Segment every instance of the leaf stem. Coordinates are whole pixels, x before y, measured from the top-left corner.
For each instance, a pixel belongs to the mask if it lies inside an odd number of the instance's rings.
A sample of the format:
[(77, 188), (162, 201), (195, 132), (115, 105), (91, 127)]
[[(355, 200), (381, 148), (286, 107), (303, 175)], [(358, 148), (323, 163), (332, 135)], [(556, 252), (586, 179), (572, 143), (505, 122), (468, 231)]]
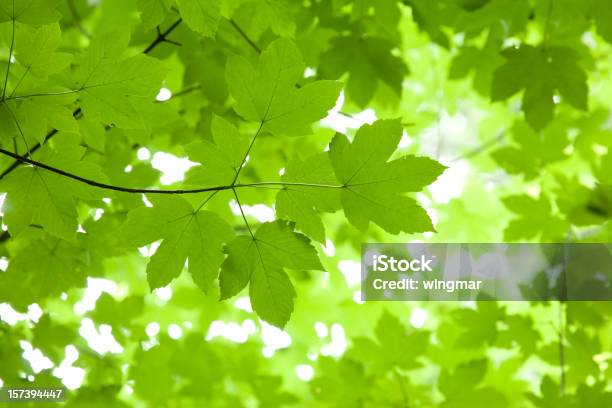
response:
[(13, 90), (10, 94), (8, 98), (6, 98), (7, 100), (12, 99), (12, 98), (16, 91), (18, 89), (22, 82), (29, 72), (31, 68), (31, 66), (28, 66), (15, 86)]
[(24, 99), (32, 97), (58, 96), (77, 93), (83, 90), (85, 88), (81, 88), (77, 89), (71, 89), (64, 91), (44, 93), (39, 93), (23, 95), (11, 96), (10, 96), (4, 99), (6, 100), (11, 100)]
[(5, 77), (3, 88), (2, 97), (1, 99), (4, 100), (6, 95), (6, 91), (7, 87), (11, 64), (11, 61), (13, 57), (14, 44), (15, 40), (15, 19), (14, 0), (13, 0), (12, 6), (13, 5), (12, 28), (12, 35), (10, 48), (8, 62)]
[(218, 190), (216, 191), (215, 191), (206, 198), (198, 207), (194, 212), (194, 214), (197, 214), (212, 198), (217, 194)]
[(234, 186), (232, 186), (232, 190), (237, 202), (241, 214), (245, 224), (253, 240), (255, 240), (255, 238), (250, 226), (243, 211), (241, 202), (240, 201), (237, 193)]
[(246, 152), (241, 162), (240, 166), (236, 169), (236, 173), (233, 180), (232, 181), (231, 185), (234, 186), (238, 180), (238, 178), (253, 146), (256, 140), (262, 129), (265, 122), (263, 121), (262, 121), (258, 129), (250, 143)]
[(29, 148), (27, 140), (24, 134), (17, 118), (13, 112), (5, 101), (2, 101), (14, 122), (23, 140), (24, 144), (26, 148), (26, 155), (29, 155), (30, 148)]

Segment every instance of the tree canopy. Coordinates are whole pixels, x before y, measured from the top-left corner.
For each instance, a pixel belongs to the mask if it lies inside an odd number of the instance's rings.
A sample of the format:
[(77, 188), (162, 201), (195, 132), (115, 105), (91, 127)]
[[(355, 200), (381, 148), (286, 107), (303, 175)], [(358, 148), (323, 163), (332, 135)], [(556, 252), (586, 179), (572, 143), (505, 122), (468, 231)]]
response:
[(312, 406), (317, 407), (612, 407), (612, 302), (363, 302), (360, 297), (359, 261), (362, 242), (610, 242), (612, 238), (612, 130), (610, 118), (612, 83), (612, 7), (604, 0), (96, 0), (0, 0), (0, 385), (7, 388), (68, 386), (66, 407)]

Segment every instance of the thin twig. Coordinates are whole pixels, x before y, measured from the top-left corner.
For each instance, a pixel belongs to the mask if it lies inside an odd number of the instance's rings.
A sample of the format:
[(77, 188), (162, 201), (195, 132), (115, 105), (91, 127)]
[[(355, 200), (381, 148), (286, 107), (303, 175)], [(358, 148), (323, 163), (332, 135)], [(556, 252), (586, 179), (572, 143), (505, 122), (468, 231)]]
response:
[(13, 96), (20, 85), (29, 72), (31, 68), (31, 66), (28, 66), (17, 83), (7, 99), (12, 99)]
[(462, 155), (455, 158), (450, 161), (452, 163), (461, 160), (463, 160), (474, 157), (482, 153), (492, 146), (502, 141), (504, 137), (505, 133), (501, 133), (488, 140), (471, 150), (470, 150)]
[(87, 87), (83, 87), (78, 89), (71, 89), (64, 91), (53, 92), (45, 93), (39, 93), (23, 95), (11, 96), (4, 99), (6, 100), (16, 100), (29, 98), (34, 97), (60, 96), (77, 93), (83, 91)]
[(166, 100), (156, 100), (156, 103), (163, 103), (168, 102), (176, 98), (186, 95), (190, 93), (201, 89), (201, 85), (199, 84), (195, 84), (193, 85), (188, 87), (176, 93), (172, 94), (171, 98), (170, 98)]
[(17, 118), (13, 112), (8, 105), (4, 102), (6, 108), (14, 122), (18, 130), (18, 131), (22, 138), (27, 152), (31, 151), (30, 150), (27, 140), (23, 132), (19, 122)]
[(155, 48), (156, 46), (165, 41), (167, 36), (182, 22), (182, 18), (180, 18), (172, 24), (166, 31), (162, 32), (161, 33), (158, 29), (158, 35), (156, 39), (142, 52), (145, 54), (147, 54)]
[(76, 7), (74, 3), (74, 0), (67, 0), (68, 7), (70, 12), (71, 13), (74, 20), (76, 26), (79, 30), (85, 37), (90, 38), (91, 34), (83, 27), (81, 22), (81, 18)]
[(261, 48), (249, 37), (233, 19), (229, 19), (230, 23), (236, 30), (245, 41), (259, 54), (263, 53), (262, 52)]

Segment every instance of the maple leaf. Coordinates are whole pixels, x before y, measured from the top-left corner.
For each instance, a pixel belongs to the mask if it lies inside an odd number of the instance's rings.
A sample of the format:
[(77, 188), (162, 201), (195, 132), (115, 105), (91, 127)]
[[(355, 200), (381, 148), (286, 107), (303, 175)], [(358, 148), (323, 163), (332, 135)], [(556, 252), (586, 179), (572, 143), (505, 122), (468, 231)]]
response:
[(215, 213), (203, 210), (197, 210), (182, 197), (173, 195), (169, 196), (149, 196), (153, 207), (141, 207), (131, 210), (123, 227), (124, 234), (122, 240), (123, 245), (140, 247), (158, 240), (164, 240), (151, 257), (147, 269), (147, 279), (152, 290), (163, 287), (179, 276), (188, 260), (188, 269), (195, 283), (204, 291), (208, 291), (218, 274), (219, 266), (223, 260), (223, 244), (231, 239), (233, 232), (229, 225)]
[(523, 89), (522, 106), (527, 121), (535, 130), (541, 130), (553, 119), (555, 108), (554, 96), (558, 94), (571, 105), (582, 110), (587, 110), (588, 87), (585, 73), (579, 65), (579, 55), (569, 47), (561, 46), (540, 46), (523, 45), (519, 47), (508, 49), (503, 52), (506, 62), (495, 71), (491, 89), (491, 100), (496, 101), (507, 99)]
[(335, 81), (316, 81), (296, 89), (296, 84), (301, 78), (306, 67), (297, 48), (293, 42), (287, 39), (280, 39), (271, 43), (261, 55), (256, 69), (245, 58), (235, 55), (230, 57), (227, 64), (226, 75), (230, 91), (236, 102), (234, 110), (245, 119), (260, 122), (262, 131), (268, 131), (276, 135), (300, 136), (311, 133), (311, 124), (324, 117), (335, 104), (341, 88), (340, 83)]
[(258, 228), (253, 237), (247, 236), (240, 236), (228, 243), (227, 248), (228, 257), (223, 264), (220, 276), (221, 300), (234, 296), (249, 283), (249, 295), (253, 308), (262, 319), (278, 327), (284, 327), (293, 311), (296, 292), (284, 268), (299, 270), (322, 270), (323, 268), (314, 249), (305, 236), (294, 232), (288, 224), (282, 221), (263, 224)]
[(388, 162), (403, 134), (400, 120), (380, 120), (371, 125), (365, 125), (360, 128), (351, 144), (345, 135), (337, 134), (332, 141), (329, 152), (332, 166), (339, 182), (343, 187), (340, 192), (342, 206), (349, 221), (361, 230), (367, 228), (370, 220), (391, 233), (432, 231), (433, 226), (429, 217), (423, 208), (419, 206), (415, 200), (402, 194), (408, 192), (416, 192), (434, 181), (446, 168), (433, 160), (424, 157), (406, 156)]

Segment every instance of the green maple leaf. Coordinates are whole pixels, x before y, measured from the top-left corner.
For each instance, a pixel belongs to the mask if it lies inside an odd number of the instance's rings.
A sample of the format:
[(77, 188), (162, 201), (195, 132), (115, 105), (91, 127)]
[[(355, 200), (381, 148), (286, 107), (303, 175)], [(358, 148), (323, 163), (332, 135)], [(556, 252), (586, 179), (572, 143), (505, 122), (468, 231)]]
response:
[(320, 153), (303, 161), (297, 157), (289, 162), (281, 179), (284, 182), (313, 184), (313, 186), (299, 185), (285, 185), (278, 194), (276, 200), (276, 212), (279, 217), (284, 217), (296, 222), (296, 227), (310, 237), (320, 242), (325, 243), (325, 228), (318, 212), (333, 212), (341, 208), (339, 190), (325, 187), (319, 187), (315, 185), (338, 185), (337, 181), (332, 169), (328, 154)]
[(311, 124), (324, 117), (335, 104), (341, 88), (340, 83), (335, 81), (316, 81), (296, 89), (296, 83), (302, 78), (305, 68), (301, 55), (293, 42), (287, 39), (279, 39), (270, 44), (261, 55), (256, 69), (247, 60), (239, 56), (231, 56), (227, 64), (226, 75), (230, 91), (236, 102), (234, 110), (245, 119), (260, 122), (262, 131), (267, 131), (276, 135), (298, 136), (311, 133)]
[(186, 150), (190, 159), (203, 165), (195, 167), (189, 171), (187, 178), (189, 184), (212, 186), (227, 185), (231, 184), (236, 176), (248, 149), (249, 141), (239, 133), (235, 126), (226, 120), (218, 116), (214, 115), (212, 121), (211, 127), (214, 143), (210, 141), (206, 140), (199, 141), (186, 146)]
[(534, 326), (533, 320), (530, 316), (518, 315), (512, 315), (505, 318), (505, 322), (508, 326), (507, 330), (500, 333), (498, 342), (502, 347), (511, 348), (516, 344), (520, 347), (522, 354), (525, 359), (532, 355), (537, 349), (537, 345), (541, 338), (541, 336)]
[(331, 357), (325, 356), (321, 356), (318, 360), (319, 369), (317, 370), (318, 376), (314, 378), (311, 384), (317, 400), (322, 401), (332, 406), (341, 407), (352, 407), (359, 406), (361, 402), (369, 399), (374, 381), (374, 377), (367, 375), (362, 365), (355, 361), (344, 357), (337, 361)]
[[(146, 401), (156, 403), (165, 400), (173, 391), (173, 374), (170, 365), (174, 350), (165, 345), (158, 345), (148, 350), (138, 349), (134, 356), (135, 362), (130, 369), (129, 373), (129, 377), (134, 383), (134, 392)], [(155, 376), (150, 374), (155, 372)]]
[(188, 260), (188, 269), (195, 283), (204, 291), (208, 291), (218, 274), (219, 266), (223, 260), (222, 245), (231, 239), (233, 232), (229, 225), (215, 213), (203, 210), (196, 211), (192, 205), (180, 196), (158, 196), (150, 195), (149, 199), (154, 207), (141, 207), (131, 210), (123, 227), (123, 244), (140, 247), (163, 238), (162, 243), (151, 258), (147, 267), (147, 278), (151, 289), (163, 287), (179, 276)]
[(33, 346), (40, 349), (55, 362), (59, 364), (63, 358), (64, 350), (66, 346), (72, 343), (75, 339), (76, 333), (67, 326), (63, 325), (51, 320), (49, 315), (45, 313), (40, 319), (34, 328), (33, 333)]
[(360, 106), (364, 107), (372, 100), (380, 82), (386, 84), (392, 91), (401, 97), (402, 82), (409, 70), (401, 58), (394, 56), (391, 52), (394, 47), (393, 43), (384, 39), (352, 36), (334, 38), (331, 42), (331, 48), (321, 58), (320, 72), (322, 77), (338, 79), (347, 71), (349, 75), (346, 86), (348, 96)]
[(254, 393), (256, 396), (261, 406), (271, 407), (278, 406), (284, 406), (297, 403), (298, 401), (297, 397), (287, 392), (282, 389), (282, 377), (265, 375), (267, 376), (259, 376), (255, 378), (252, 385)]
[(408, 192), (416, 192), (434, 181), (446, 168), (434, 160), (423, 157), (406, 156), (392, 161), (388, 160), (402, 137), (402, 129), (400, 120), (380, 120), (371, 125), (365, 125), (360, 128), (351, 144), (344, 135), (337, 134), (332, 141), (329, 152), (336, 177), (343, 187), (340, 192), (342, 205), (349, 221), (359, 229), (367, 229), (370, 220), (391, 233), (432, 231), (433, 226), (429, 217), (423, 208), (419, 206), (415, 200), (402, 194)]
[(489, 97), (494, 70), (505, 60), (499, 54), (499, 50), (500, 46), (503, 41), (503, 29), (500, 27), (491, 29), (483, 46), (480, 48), (470, 45), (465, 45), (460, 48), (458, 53), (454, 58), (449, 69), (449, 79), (455, 79), (464, 78), (473, 72), (473, 86), (476, 91), (485, 97)]
[(133, 295), (119, 301), (115, 299), (107, 293), (103, 293), (96, 302), (96, 308), (90, 314), (94, 321), (110, 325), (114, 327), (129, 327), (132, 320), (141, 315), (144, 308), (144, 300), (142, 296)]
[(440, 377), (439, 384), (439, 388), (446, 396), (451, 398), (468, 390), (472, 390), (482, 382), (485, 376), (487, 369), (487, 359), (479, 359), (458, 365), (452, 374), (447, 371), (443, 371)]
[(478, 385), (483, 382), (487, 369), (487, 359), (474, 360), (458, 365), (452, 374), (445, 370), (440, 374), (439, 387), (442, 393), (446, 396), (446, 400), (441, 406), (448, 408), (457, 408), (469, 406), (472, 407), (486, 407), (490, 405), (502, 407), (509, 406), (504, 394), (491, 387), (479, 387)]
[(517, 145), (506, 146), (493, 151), (491, 155), (494, 160), (510, 174), (524, 174), (526, 179), (532, 179), (536, 177), (540, 174), (543, 167), (551, 163), (567, 158), (565, 150), (570, 143), (565, 132), (565, 124), (554, 122), (543, 131), (538, 133), (529, 127), (527, 123), (521, 121), (515, 123), (512, 128), (512, 138)]
[(176, 0), (176, 2), (182, 17), (191, 29), (206, 37), (213, 37), (217, 30), (221, 16), (218, 0)]
[(397, 27), (401, 17), (401, 13), (400, 4), (393, 0), (356, 0), (353, 6), (351, 17), (351, 21), (362, 21), (369, 18), (371, 9), (373, 9), (373, 20), (380, 28), (384, 32), (392, 39), (398, 36)]
[(33, 75), (38, 77), (45, 78), (49, 75), (57, 73), (68, 67), (72, 59), (72, 55), (64, 52), (57, 52), (56, 50), (60, 44), (61, 36), (61, 31), (58, 24), (51, 24), (42, 26), (38, 28), (34, 28), (20, 24), (16, 37), (16, 43), (18, 51), (15, 58)]
[(163, 21), (167, 14), (171, 4), (171, 0), (138, 0), (137, 5), (141, 13), (141, 18), (145, 28), (150, 29), (160, 25)]
[(74, 287), (84, 287), (86, 282), (88, 263), (88, 254), (79, 246), (67, 241), (50, 236), (38, 228), (30, 228), (12, 240), (16, 239), (15, 247), (11, 251), (11, 263), (5, 272), (0, 274), (0, 301), (10, 303), (16, 310), (25, 311), (29, 305), (52, 296), (58, 296)]
[(19, 336), (10, 331), (17, 329), (4, 321), (0, 321), (0, 330), (3, 333), (0, 337), (0, 357), (3, 363), (0, 366), (0, 374), (5, 382), (6, 383), (12, 383), (20, 378), (19, 373), (29, 371), (29, 366), (28, 361), (22, 358), (22, 353), (23, 351), (19, 344)]
[(37, 25), (51, 23), (57, 21), (62, 16), (55, 10), (61, 0), (0, 0), (0, 23), (7, 21), (15, 20), (22, 23)]
[(297, 3), (290, 0), (248, 0), (241, 3), (233, 18), (237, 21), (243, 29), (255, 38), (260, 37), (268, 28), (279, 36), (292, 38), (295, 34), (296, 28), (296, 22), (294, 16), (297, 7)]
[(161, 86), (161, 82), (166, 73), (166, 69), (160, 61), (154, 58), (140, 54), (125, 58), (120, 57), (130, 37), (122, 30), (115, 30), (110, 32), (104, 31), (97, 34), (88, 48), (81, 57), (75, 75), (81, 106), (84, 113), (106, 124), (113, 124), (119, 127), (130, 128), (141, 128), (146, 127), (152, 114), (150, 106), (153, 102)]
[[(100, 199), (104, 197), (101, 190), (34, 166), (21, 166), (6, 177), (0, 184), (0, 188), (8, 193), (6, 199), (4, 207), (5, 216), (4, 221), (13, 235), (18, 234), (30, 225), (42, 226), (47, 232), (57, 237), (69, 240), (74, 240), (78, 224), (77, 220), (76, 199), (91, 200)], [(60, 152), (47, 147), (43, 148), (37, 160), (59, 169), (65, 170), (83, 177), (103, 182), (106, 178), (97, 165), (81, 160), (86, 150), (82, 146), (67, 145), (62, 147)]]
[(471, 349), (477, 349), (487, 344), (493, 344), (498, 335), (497, 323), (505, 318), (505, 310), (499, 306), (494, 302), (478, 302), (476, 309), (456, 309), (452, 311), (452, 315), (454, 322), (464, 330), (457, 338), (454, 345), (455, 347)]
[(552, 206), (549, 199), (545, 194), (541, 194), (537, 199), (527, 195), (516, 195), (504, 197), (502, 200), (505, 206), (511, 211), (520, 217), (512, 220), (508, 225), (504, 231), (504, 240), (511, 242), (538, 238), (546, 242), (557, 242), (566, 236), (569, 226), (568, 222), (558, 216), (554, 215)]
[(612, 24), (609, 22), (612, 21), (612, 8), (607, 0), (591, 0), (592, 4), (592, 15), (594, 19), (597, 28), (597, 32), (605, 39), (612, 44)]
[[(416, 360), (424, 354), (429, 342), (429, 332), (423, 331), (407, 331), (397, 317), (385, 310), (381, 316), (375, 328), (376, 341), (363, 337), (353, 339), (354, 348), (349, 353), (355, 360), (362, 361), (372, 367), (372, 371), (382, 375), (396, 367), (408, 370), (415, 369), (422, 365)], [(399, 354), (398, 350), (405, 350)]]
[(253, 237), (247, 236), (239, 236), (229, 243), (226, 249), (228, 256), (222, 266), (220, 275), (221, 299), (226, 299), (235, 295), (249, 283), (249, 294), (253, 310), (264, 320), (280, 328), (284, 327), (293, 311), (296, 292), (284, 268), (288, 268), (296, 270), (323, 270), (316, 252), (305, 236), (294, 232), (288, 224), (282, 221), (277, 221), (272, 223), (264, 223), (258, 228)]
[(587, 110), (588, 88), (586, 74), (579, 65), (579, 55), (569, 47), (561, 46), (541, 46), (521, 45), (520, 47), (508, 49), (503, 52), (506, 62), (495, 71), (491, 91), (491, 99), (494, 101), (505, 100), (523, 89), (522, 107), (526, 120), (535, 130), (542, 130), (554, 117), (555, 105), (553, 97), (558, 94), (571, 105), (582, 110)]
[(569, 400), (566, 396), (559, 392), (560, 386), (549, 376), (545, 376), (540, 384), (540, 396), (530, 393), (527, 394), (528, 399), (537, 407), (543, 408), (564, 407), (571, 407)]
[(59, 97), (50, 96), (29, 98), (21, 102), (16, 110), (16, 114), (19, 125), (18, 131), (13, 133), (21, 143), (20, 132), (22, 132), (28, 143), (38, 142), (42, 144), (45, 140), (50, 128), (60, 131), (78, 133), (79, 127), (71, 109), (66, 106), (65, 101), (74, 99), (73, 95), (67, 95)]

